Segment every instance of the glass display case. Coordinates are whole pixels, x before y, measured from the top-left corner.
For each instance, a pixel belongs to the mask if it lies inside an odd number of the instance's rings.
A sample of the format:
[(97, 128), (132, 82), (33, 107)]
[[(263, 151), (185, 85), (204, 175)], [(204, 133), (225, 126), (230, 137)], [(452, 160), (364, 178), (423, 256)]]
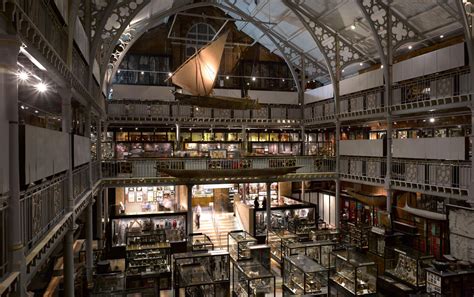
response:
[(188, 235), (188, 250), (194, 252), (199, 251), (203, 251), (214, 250), (214, 245), (211, 240), (206, 234), (200, 233), (193, 233)]
[(309, 239), (313, 241), (339, 241), (341, 235), (340, 231), (336, 229), (334, 229), (316, 230), (314, 229), (309, 232)]
[(336, 242), (332, 241), (319, 241), (297, 242), (293, 242), (285, 240), (283, 242), (283, 256), (300, 255), (305, 255), (309, 257), (319, 264), (326, 268), (330, 268), (332, 262), (334, 265), (334, 260), (329, 258), (334, 256), (330, 253), (335, 249)]
[(307, 256), (303, 255), (291, 255), (283, 258), (283, 290), (284, 296), (302, 295), (319, 296), (328, 295), (328, 278), (329, 270), (326, 268), (318, 264), (313, 260)]
[(334, 296), (344, 296), (348, 293), (352, 296), (377, 296), (377, 288), (376, 284), (377, 276), (377, 268), (376, 264), (363, 254), (359, 253), (354, 250), (338, 250), (332, 252), (335, 263), (334, 264), (335, 269), (332, 270), (330, 278), (331, 296), (335, 293)]
[(229, 252), (232, 259), (236, 261), (242, 260), (251, 259), (250, 246), (257, 245), (257, 239), (253, 237), (247, 232), (240, 230), (235, 231), (228, 232), (227, 248)]
[(298, 241), (298, 236), (295, 234), (286, 230), (281, 230), (277, 231), (269, 231), (267, 238), (267, 243), (271, 249), (271, 256), (276, 262), (280, 264), (282, 263), (283, 249), (284, 243), (288, 244)]
[(268, 269), (271, 269), (271, 261), (270, 250), (270, 246), (269, 246), (265, 244), (261, 244), (257, 245), (254, 245), (250, 246), (250, 251), (251, 259), (258, 262), (264, 267)]
[(213, 297), (228, 296), (230, 293), (230, 257), (228, 252), (219, 250), (220, 251), (192, 252), (174, 254), (172, 258), (173, 262), (174, 296), (198, 296)]
[(312, 219), (314, 218), (308, 217), (304, 218), (295, 218), (292, 220), (288, 222), (288, 230), (298, 235), (304, 235), (308, 234), (313, 230), (317, 228), (316, 225), (316, 221)]
[(99, 297), (122, 296), (125, 289), (125, 277), (124, 273), (109, 273), (105, 274), (94, 274), (93, 279), (94, 285), (90, 296)]
[(457, 296), (474, 296), (474, 270), (470, 269), (440, 271), (434, 267), (426, 268), (426, 293), (428, 293), (432, 296), (438, 297)]
[(385, 247), (392, 247), (399, 244), (399, 240), (402, 236), (402, 234), (397, 232), (393, 233), (388, 233), (383, 229), (376, 227), (372, 227), (369, 236), (369, 242), (368, 244), (369, 252), (380, 257), (385, 257)]
[(368, 239), (371, 228), (371, 226), (363, 224), (358, 224), (347, 222), (344, 231), (344, 240), (347, 245), (353, 246), (359, 249), (364, 250), (368, 250), (368, 245), (369, 239)]
[(127, 234), (137, 234), (154, 232), (158, 230), (164, 230), (167, 240), (172, 243), (175, 242), (182, 242), (185, 240), (186, 228), (186, 212), (175, 212), (173, 213), (160, 214), (137, 216), (131, 216), (125, 215), (121, 216), (117, 216), (111, 220), (111, 247), (125, 247), (127, 242)]
[(410, 286), (417, 289), (426, 285), (426, 276), (425, 269), (431, 266), (431, 262), (434, 258), (433, 256), (427, 255), (406, 246), (397, 246), (397, 247), (386, 248), (385, 270), (385, 274)]
[(261, 263), (253, 260), (248, 260), (244, 261), (241, 261), (233, 265), (233, 291), (232, 296), (236, 297), (253, 296), (258, 297), (275, 296), (275, 277), (267, 268), (263, 267)]
[(170, 244), (165, 242), (156, 242), (156, 243), (128, 245), (126, 249), (126, 266), (127, 276), (132, 275), (137, 275), (148, 272), (152, 272), (163, 273), (170, 272)]

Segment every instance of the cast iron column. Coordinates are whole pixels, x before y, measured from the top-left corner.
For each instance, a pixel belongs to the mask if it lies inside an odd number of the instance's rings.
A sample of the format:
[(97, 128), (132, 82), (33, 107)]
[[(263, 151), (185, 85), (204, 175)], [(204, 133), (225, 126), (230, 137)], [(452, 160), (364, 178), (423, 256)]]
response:
[[(103, 210), (102, 212), (103, 206), (102, 200), (103, 198), (103, 189), (101, 189), (97, 192), (96, 203), (96, 230), (98, 242), (98, 249), (103, 248), (103, 229), (102, 218)], [(102, 149), (101, 145), (103, 140), (103, 135), (106, 135), (106, 130), (102, 134), (102, 122), (99, 116), (97, 123), (97, 137), (96, 141), (97, 155), (97, 160), (101, 165), (102, 157)], [(102, 173), (101, 166), (100, 164), (99, 177), (102, 178)]]
[[(384, 73), (385, 75), (384, 102), (387, 109), (386, 120), (387, 124), (386, 147), (386, 165), (385, 188), (387, 197), (386, 204), (386, 208), (387, 212), (391, 213), (392, 199), (391, 181), (392, 163), (392, 123), (393, 121), (390, 109), (392, 102), (392, 65), (393, 61), (392, 50), (392, 34), (387, 34), (387, 61), (388, 67)], [(392, 22), (391, 9), (388, 9), (387, 28), (392, 28)]]
[(339, 117), (340, 109), (339, 84), (341, 76), (340, 57), (339, 39), (339, 35), (336, 35), (335, 41), (336, 53), (335, 81), (334, 88), (334, 100), (335, 105), (334, 107), (336, 126), (335, 144), (336, 158), (336, 166), (335, 170), (336, 174), (335, 185), (336, 189), (335, 190), (335, 222), (336, 228), (339, 228), (340, 220), (341, 204), (340, 189), (341, 191), (340, 178), (340, 148), (339, 150), (340, 142), (340, 135), (341, 125)]
[[(86, 209), (86, 222), (85, 226), (86, 244), (86, 275), (88, 283), (92, 282), (93, 257), (93, 228), (92, 207), (93, 199), (91, 198), (88, 202)], [(91, 108), (88, 104), (86, 111), (85, 120), (85, 137), (90, 139), (91, 133)], [(92, 164), (92, 160), (90, 160), (89, 165), (89, 188), (92, 189), (93, 185), (92, 175), (93, 169)]]
[(2, 86), (0, 89), (0, 106), (4, 106), (0, 111), (5, 112), (0, 116), (5, 124), (8, 120), (8, 135), (3, 135), (2, 137), (8, 138), (8, 146), (2, 145), (5, 154), (9, 155), (8, 172), (7, 178), (8, 182), (9, 199), (7, 211), (8, 225), (5, 229), (7, 233), (8, 243), (8, 257), (9, 271), (16, 271), (20, 272), (20, 277), (18, 295), (25, 296), (26, 290), (25, 284), (26, 270), (25, 257), (23, 251), (24, 248), (22, 239), (20, 198), (19, 147), (18, 85), (17, 70), (17, 61), (21, 43), (16, 35), (9, 35), (1, 34), (0, 37), (0, 83)]
[(187, 221), (188, 227), (187, 229), (188, 235), (193, 233), (193, 217), (192, 198), (192, 190), (193, 186), (192, 184), (188, 184), (187, 187)]
[(71, 105), (72, 93), (70, 89), (62, 91), (62, 126), (63, 132), (68, 133), (69, 137), (68, 153), (69, 159), (69, 164), (67, 172), (67, 190), (65, 202), (66, 213), (70, 213), (72, 217), (71, 223), (63, 239), (63, 253), (64, 263), (63, 267), (64, 291), (65, 296), (74, 296), (74, 262), (73, 249), (74, 237), (73, 239), (75, 222), (74, 209), (73, 184), (73, 173), (72, 175), (73, 167), (73, 137), (71, 124), (72, 120), (72, 114)]
[(267, 189), (266, 198), (267, 201), (266, 206), (266, 214), (267, 232), (270, 231), (271, 231), (271, 184), (272, 183), (268, 182), (266, 184), (266, 191)]

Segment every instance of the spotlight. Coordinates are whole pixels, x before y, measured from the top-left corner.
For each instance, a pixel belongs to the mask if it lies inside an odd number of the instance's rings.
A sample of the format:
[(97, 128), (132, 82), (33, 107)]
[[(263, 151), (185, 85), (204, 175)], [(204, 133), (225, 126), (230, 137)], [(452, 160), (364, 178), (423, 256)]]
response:
[(29, 76), (30, 75), (26, 72), (22, 71), (18, 74), (18, 76), (21, 81), (25, 81), (28, 80)]
[(285, 82), (285, 79), (283, 77), (282, 81)]
[(25, 109), (25, 106), (23, 105), (20, 106), (21, 109)]
[(345, 70), (343, 68), (342, 72), (343, 74)]
[(380, 68), (383, 69), (384, 67), (385, 66), (381, 65)]
[(121, 72), (120, 68), (117, 72), (118, 73), (120, 74)]
[(440, 35), (441, 40), (443, 37), (444, 39), (444, 35)]
[(200, 108), (196, 107), (196, 111), (199, 111), (199, 109)]
[(36, 84), (35, 88), (36, 88), (38, 92), (43, 93), (47, 91), (47, 85), (42, 82), (38, 82), (40, 83)]
[(172, 75), (171, 71), (170, 73), (169, 71), (168, 76), (171, 77)]
[(410, 51), (412, 49), (412, 45), (409, 45), (408, 48)]
[(362, 66), (363, 66), (363, 62), (360, 62), (359, 65)]
[(434, 123), (435, 122), (435, 118), (431, 118), (429, 119), (430, 123)]
[(248, 83), (247, 81), (247, 85), (250, 85), (249, 81)]
[(252, 77), (252, 81), (255, 81), (256, 79), (256, 77)]
[(40, 112), (37, 110), (33, 111), (37, 114)]
[(353, 24), (350, 26), (351, 30), (355, 30), (356, 29), (356, 25), (354, 24)]
[(140, 75), (144, 75), (144, 71), (139, 72), (142, 74)]
[(229, 76), (226, 76), (226, 80), (230, 79), (229, 78)]

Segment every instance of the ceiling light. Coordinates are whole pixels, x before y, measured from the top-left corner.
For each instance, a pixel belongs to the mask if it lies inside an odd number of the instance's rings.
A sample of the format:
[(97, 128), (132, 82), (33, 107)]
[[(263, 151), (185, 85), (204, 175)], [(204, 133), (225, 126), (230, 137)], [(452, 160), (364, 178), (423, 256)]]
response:
[(345, 70), (343, 68), (342, 72), (343, 74)]
[(444, 39), (444, 35), (440, 35), (441, 40), (443, 37)]
[(172, 75), (171, 71), (170, 73), (169, 71), (168, 76), (171, 77)]
[(435, 118), (431, 118), (429, 119), (430, 123), (434, 123), (435, 122)]
[(408, 48), (410, 51), (412, 49), (412, 45), (409, 45)]
[(137, 132), (138, 128), (138, 127), (136, 127), (135, 129)]
[(141, 71), (141, 75), (144, 75), (144, 71)]
[(285, 79), (283, 77), (282, 81), (285, 82)]
[(47, 91), (47, 85), (42, 82), (38, 82), (40, 83), (36, 84), (35, 88), (36, 88), (38, 92), (43, 93)]
[(256, 79), (256, 77), (252, 77), (252, 81), (255, 81)]
[(226, 80), (230, 79), (229, 78), (229, 76), (226, 76)]
[(37, 110), (35, 110), (35, 113), (38, 114), (40, 112)]
[(117, 72), (118, 73), (122, 72), (121, 71), (120, 68)]
[(363, 62), (360, 62), (359, 65), (362, 66), (363, 66)]
[(18, 74), (18, 76), (21, 81), (25, 81), (28, 80), (29, 76), (29, 74), (27, 72), (23, 71), (22, 71)]
[(384, 67), (382, 64), (380, 68), (383, 69)]
[(21, 109), (25, 109), (25, 106), (23, 105), (20, 106)]
[(196, 111), (199, 111), (199, 109), (200, 108), (196, 107)]
[(247, 85), (250, 85), (249, 81), (248, 83), (247, 81)]
[(351, 30), (355, 30), (356, 28), (355, 22), (354, 24), (353, 24), (350, 26)]

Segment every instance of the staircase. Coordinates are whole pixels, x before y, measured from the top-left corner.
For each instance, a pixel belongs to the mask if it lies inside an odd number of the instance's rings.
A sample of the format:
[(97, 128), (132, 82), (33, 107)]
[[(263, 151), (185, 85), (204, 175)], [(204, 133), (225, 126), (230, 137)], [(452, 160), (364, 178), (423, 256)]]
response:
[(201, 233), (205, 234), (210, 237), (211, 240), (214, 245), (215, 249), (227, 249), (227, 233), (231, 231), (236, 230), (242, 229), (238, 220), (232, 213), (214, 213), (214, 221), (213, 218), (212, 211), (209, 209), (205, 209), (203, 208), (201, 216), (200, 228), (198, 230), (194, 225), (194, 233)]

